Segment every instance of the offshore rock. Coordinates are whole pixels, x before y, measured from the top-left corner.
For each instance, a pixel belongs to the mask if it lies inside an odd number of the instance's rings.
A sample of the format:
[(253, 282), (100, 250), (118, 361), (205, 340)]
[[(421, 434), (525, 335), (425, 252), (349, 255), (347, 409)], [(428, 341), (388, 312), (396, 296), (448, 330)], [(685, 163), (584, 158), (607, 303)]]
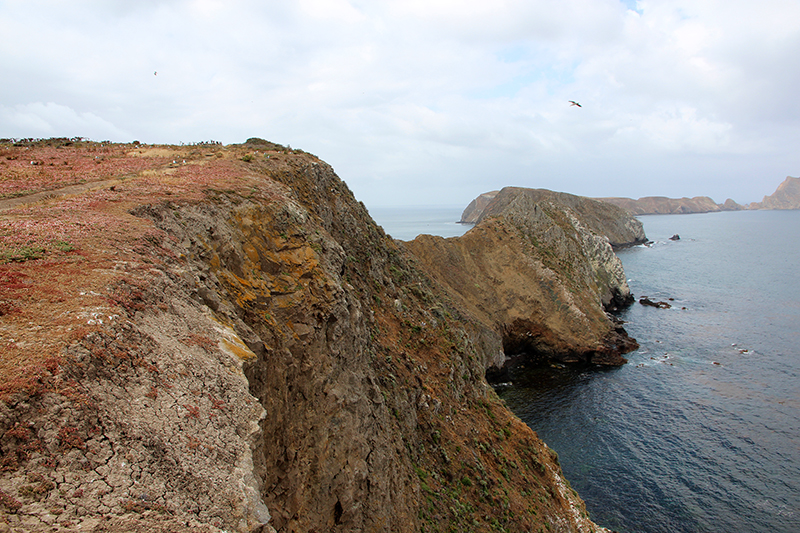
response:
[(744, 206), (739, 204), (729, 197), (719, 208), (723, 211), (737, 211), (744, 210), (747, 208)]
[(482, 210), (476, 226), (461, 237), (447, 239), (423, 235), (405, 244), (449, 294), (489, 329), (493, 329), (502, 335), (504, 352), (508, 357), (521, 354), (533, 362), (551, 361), (619, 365), (627, 362), (621, 355), (639, 347), (622, 329), (609, 318), (606, 311), (629, 305), (633, 301), (622, 267), (609, 242), (611, 236), (620, 245), (647, 241), (639, 221), (619, 208), (586, 198), (543, 190), (505, 188)]
[(669, 303), (662, 301), (655, 301), (646, 296), (643, 296), (639, 299), (639, 303), (643, 305), (663, 309), (668, 309), (672, 307)]

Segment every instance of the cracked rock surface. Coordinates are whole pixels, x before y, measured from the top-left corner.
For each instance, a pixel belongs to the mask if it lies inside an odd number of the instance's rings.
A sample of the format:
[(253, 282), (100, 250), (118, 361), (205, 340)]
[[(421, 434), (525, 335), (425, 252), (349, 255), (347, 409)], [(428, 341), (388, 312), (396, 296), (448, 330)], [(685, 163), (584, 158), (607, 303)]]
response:
[[(246, 350), (244, 356), (224, 349), (225, 338), (238, 340), (232, 329), (222, 327), (202, 306), (174, 297), (168, 311), (121, 323), (112, 329), (91, 333), (67, 349), (73, 364), (57, 375), (69, 397), (50, 391), (30, 401), (0, 406), (4, 457), (26, 462), (26, 469), (0, 477), (0, 490), (21, 504), (8, 518), (8, 527), (30, 530), (74, 527), (113, 531), (117, 527), (96, 518), (131, 514), (157, 531), (178, 526), (229, 529), (248, 531), (269, 521), (269, 513), (259, 496), (259, 484), (253, 474), (252, 451), (260, 435), (259, 421), (266, 415), (262, 406), (251, 394), (242, 366), (256, 355)], [(175, 288), (162, 281), (163, 295)], [(174, 525), (165, 525), (167, 516)]]

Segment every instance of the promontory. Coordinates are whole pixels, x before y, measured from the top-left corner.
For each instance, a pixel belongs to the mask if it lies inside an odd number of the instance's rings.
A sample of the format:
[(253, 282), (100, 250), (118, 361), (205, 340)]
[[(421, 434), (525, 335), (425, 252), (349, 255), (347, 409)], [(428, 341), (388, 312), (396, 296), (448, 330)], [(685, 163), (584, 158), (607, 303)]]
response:
[(308, 153), (255, 138), (237, 146), (205, 143), (182, 146), (98, 143), (75, 138), (0, 142), (0, 531), (213, 532), (605, 531), (590, 521), (584, 505), (563, 477), (556, 454), (504, 406), (485, 379), (487, 368), (502, 366), (508, 354), (598, 364), (619, 364), (632, 342), (605, 312), (630, 300), (626, 283), (611, 246), (645, 239), (635, 222), (580, 198), (527, 190), (500, 190), (467, 235), (450, 241), (426, 236), (405, 244), (387, 236), (330, 166)]

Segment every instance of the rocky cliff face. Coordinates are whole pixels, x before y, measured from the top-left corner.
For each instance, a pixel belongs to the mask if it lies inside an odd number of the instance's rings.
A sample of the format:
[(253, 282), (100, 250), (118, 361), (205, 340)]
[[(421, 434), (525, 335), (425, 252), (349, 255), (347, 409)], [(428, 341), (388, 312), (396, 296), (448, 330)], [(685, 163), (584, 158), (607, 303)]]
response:
[(463, 212), (459, 222), (465, 224), (475, 224), (478, 220), (488, 204), (495, 198), (500, 191), (489, 191), (491, 192), (484, 193), (475, 198), (467, 207)]
[(800, 209), (800, 178), (787, 177), (778, 187), (772, 195), (765, 196), (762, 202), (756, 207), (763, 209)]
[(619, 208), (593, 200), (550, 191), (514, 188), (506, 188), (499, 192), (478, 217), (478, 224), (462, 237), (446, 239), (422, 235), (407, 245), (449, 294), (486, 326), (502, 335), (505, 355), (524, 354), (528, 360), (574, 362), (615, 365), (626, 362), (621, 355), (638, 347), (607, 315), (606, 310), (626, 305), (632, 301), (622, 267), (609, 242), (611, 237), (620, 245), (646, 241), (641, 223)]
[(541, 189), (529, 189), (514, 187), (508, 187), (503, 189), (481, 213), (476, 222), (491, 217), (500, 215), (526, 219), (531, 224), (545, 224), (536, 212), (535, 206), (540, 205), (562, 206), (579, 218), (581, 224), (597, 235), (605, 236), (613, 247), (621, 247), (644, 243), (647, 239), (641, 223), (625, 211), (590, 198)]
[[(241, 146), (198, 145), (189, 147), (97, 144), (63, 140), (0, 146), (6, 199), (1, 201), (0, 333), (4, 347), (0, 375), (0, 531), (473, 531), (601, 531), (588, 520), (583, 504), (562, 477), (555, 454), (503, 406), (484, 379), (485, 368), (502, 356), (501, 335), (473, 317), (473, 310), (439, 288), (405, 247), (386, 236), (329, 166), (310, 155), (255, 139)], [(485, 238), (497, 242), (516, 231), (509, 217)], [(541, 290), (569, 298), (569, 288), (552, 283)], [(531, 239), (515, 233), (517, 245), (535, 246)]]

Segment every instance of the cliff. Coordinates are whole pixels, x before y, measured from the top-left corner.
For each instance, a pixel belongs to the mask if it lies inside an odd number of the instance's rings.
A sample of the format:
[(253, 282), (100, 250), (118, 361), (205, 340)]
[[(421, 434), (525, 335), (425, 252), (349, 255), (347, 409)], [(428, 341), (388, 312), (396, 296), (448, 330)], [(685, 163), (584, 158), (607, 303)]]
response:
[(635, 215), (703, 213), (722, 211), (735, 211), (749, 209), (753, 210), (762, 209), (800, 209), (800, 178), (787, 177), (778, 187), (772, 195), (764, 196), (762, 202), (754, 202), (743, 206), (729, 198), (723, 204), (717, 204), (709, 197), (682, 198), (678, 199), (663, 197), (646, 197), (636, 200), (629, 198), (599, 198), (598, 200), (618, 206)]
[(682, 214), (715, 212), (723, 210), (737, 210), (737, 204), (730, 199), (724, 204), (716, 204), (710, 197), (701, 196), (692, 198), (643, 197), (637, 200), (626, 198), (599, 198), (598, 200), (612, 204), (622, 208), (635, 215), (660, 214)]
[(753, 205), (753, 208), (767, 209), (800, 209), (800, 178), (787, 177), (778, 187), (772, 195), (765, 196), (760, 204)]
[(484, 193), (480, 195), (473, 200), (471, 202), (463, 212), (459, 222), (465, 224), (475, 224), (488, 204), (496, 197), (499, 191), (489, 191), (491, 192)]
[[(0, 144), (0, 344), (0, 531), (447, 531), (601, 531), (588, 519), (582, 502), (562, 477), (556, 455), (502, 405), (483, 375), (503, 355), (500, 336), (439, 287), (404, 246), (387, 237), (330, 167), (312, 155), (256, 139), (243, 145), (145, 146), (58, 140)], [(512, 218), (488, 220), (487, 239), (498, 240), (513, 230)]]
[(607, 238), (612, 247), (623, 247), (643, 243), (647, 240), (641, 223), (630, 215), (624, 208), (613, 207), (610, 203), (584, 197), (541, 189), (531, 189), (515, 187), (507, 187), (500, 191), (495, 191), (481, 195), (470, 203), (462, 215), (461, 222), (475, 224), (485, 219), (508, 213), (514, 212), (519, 216), (536, 215), (534, 206), (541, 202), (566, 207), (592, 231)]
[(624, 364), (623, 354), (639, 347), (605, 312), (629, 304), (632, 300), (622, 267), (610, 244), (612, 238), (619, 246), (646, 241), (641, 223), (620, 208), (589, 199), (550, 191), (508, 187), (499, 192), (477, 218), (478, 224), (462, 237), (446, 239), (424, 235), (406, 244), (445, 290), (487, 328), (501, 334), (505, 353), (509, 356), (523, 355), (526, 360), (593, 363), (607, 365)]

